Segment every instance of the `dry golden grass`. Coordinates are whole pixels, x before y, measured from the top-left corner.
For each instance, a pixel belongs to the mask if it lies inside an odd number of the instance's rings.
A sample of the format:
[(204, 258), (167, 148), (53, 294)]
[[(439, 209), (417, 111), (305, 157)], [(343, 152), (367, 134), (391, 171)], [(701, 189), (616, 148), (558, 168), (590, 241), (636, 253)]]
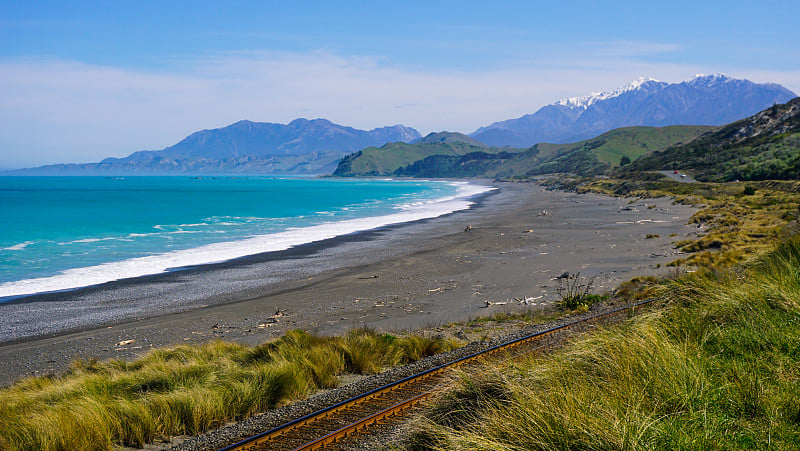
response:
[(668, 306), (579, 340), (554, 355), (515, 362), (501, 370), (494, 368), (478, 376), (460, 375), (454, 388), (443, 394), (441, 402), (418, 419), (404, 449), (548, 450), (553, 449), (696, 449), (701, 450), (755, 449), (800, 449), (800, 249), (800, 238), (793, 238), (743, 267), (727, 270), (700, 271), (677, 278), (670, 283)]
[(353, 330), (344, 337), (323, 337), (296, 330), (275, 341), (254, 347), (219, 341), (199, 346), (180, 346), (153, 350), (136, 361), (76, 361), (66, 375), (50, 378), (29, 378), (0, 391), (0, 450), (107, 450), (119, 445), (139, 447), (147, 443), (179, 434), (198, 434), (232, 420), (242, 419), (322, 389), (336, 386), (340, 375), (351, 373), (370, 374), (387, 367), (416, 360), (457, 346), (454, 341), (414, 336), (396, 337), (365, 329)]

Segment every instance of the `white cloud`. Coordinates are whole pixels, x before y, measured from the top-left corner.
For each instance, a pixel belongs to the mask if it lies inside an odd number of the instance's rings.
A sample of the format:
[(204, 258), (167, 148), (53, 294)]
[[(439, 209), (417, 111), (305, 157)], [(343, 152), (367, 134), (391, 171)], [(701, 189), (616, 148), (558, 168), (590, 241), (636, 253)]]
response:
[[(399, 123), (417, 128), (423, 133), (442, 130), (470, 132), (489, 123), (530, 113), (560, 98), (616, 88), (640, 76), (651, 76), (670, 82), (683, 80), (698, 72), (726, 72), (721, 68), (637, 62), (626, 56), (633, 53), (669, 51), (669, 45), (612, 43), (602, 57), (523, 62), (516, 68), (486, 71), (424, 70), (393, 67), (373, 58), (345, 57), (323, 52), (230, 54), (193, 61), (180, 73), (133, 71), (61, 61), (0, 61), (0, 168), (48, 163), (97, 161), (107, 156), (123, 156), (137, 150), (166, 148), (197, 129), (221, 127), (241, 119), (285, 123), (297, 117), (323, 117), (341, 124), (365, 129)], [(741, 71), (728, 73), (757, 81), (775, 81), (796, 91), (800, 85), (800, 72)]]

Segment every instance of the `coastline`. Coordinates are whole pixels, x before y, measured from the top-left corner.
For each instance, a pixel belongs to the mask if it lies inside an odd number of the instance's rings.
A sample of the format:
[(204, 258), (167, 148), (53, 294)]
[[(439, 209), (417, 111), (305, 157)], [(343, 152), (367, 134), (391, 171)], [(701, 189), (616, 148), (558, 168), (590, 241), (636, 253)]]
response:
[[(5, 334), (0, 347), (0, 359), (7, 363), (0, 375), (0, 385), (8, 385), (20, 376), (61, 372), (73, 359), (133, 358), (151, 347), (225, 339), (256, 345), (297, 327), (324, 334), (339, 333), (353, 327), (367, 326), (388, 331), (436, 325), (516, 307), (510, 305), (485, 308), (485, 301), (500, 302), (519, 297), (534, 298), (538, 304), (556, 301), (552, 278), (566, 271), (595, 278), (595, 288), (600, 292), (636, 275), (665, 271), (664, 265), (676, 258), (669, 234), (681, 237), (694, 232), (685, 223), (694, 210), (686, 206), (672, 205), (669, 199), (640, 201), (629, 207), (628, 200), (594, 195), (546, 191), (536, 184), (504, 183), (496, 191), (482, 194), (471, 208), (434, 218), (383, 227), (292, 248), (201, 267), (111, 283), (70, 292), (36, 295), (0, 304)], [(472, 224), (472, 232), (464, 233), (466, 223)], [(270, 318), (279, 309), (285, 316)]]
[[(0, 284), (0, 303), (43, 294), (65, 293), (80, 289), (232, 261), (252, 256), (284, 251), (306, 244), (394, 225), (432, 218), (468, 208), (473, 203), (472, 199), (494, 188), (471, 181), (430, 181), (347, 179), (328, 180), (276, 179), (267, 178), (257, 187), (267, 193), (295, 193), (300, 197), (309, 196), (310, 210), (288, 206), (285, 196), (272, 196), (272, 201), (252, 197), (258, 190), (243, 192), (236, 208), (240, 212), (231, 216), (217, 215), (226, 209), (200, 211), (195, 205), (190, 211), (191, 218), (150, 216), (136, 228), (136, 221), (128, 213), (141, 199), (129, 196), (119, 201), (124, 208), (114, 207), (96, 221), (103, 225), (92, 233), (95, 221), (89, 213), (98, 200), (90, 199), (59, 214), (82, 218), (84, 224), (74, 224), (78, 230), (87, 230), (84, 236), (65, 236), (58, 239), (35, 238), (0, 249), (12, 263), (3, 267), (3, 280)], [(146, 178), (136, 177), (119, 192), (139, 194), (136, 188), (140, 184), (168, 195), (173, 188), (176, 193), (192, 192), (194, 178)], [(371, 197), (373, 183), (376, 192), (405, 185), (405, 193), (379, 201)], [(339, 195), (328, 199), (318, 189), (337, 191), (341, 183), (352, 191), (341, 193), (348, 199), (347, 206), (338, 206)], [(165, 203), (180, 211), (176, 199), (189, 204), (204, 197), (197, 193), (188, 197), (179, 195)], [(109, 224), (110, 220), (135, 223), (125, 232), (108, 234), (106, 228), (114, 228), (119, 224)], [(219, 194), (229, 191), (209, 189), (219, 203), (237, 202), (220, 198)], [(42, 217), (31, 214), (34, 229), (42, 227)], [(428, 186), (426, 195), (414, 194), (414, 186)], [(45, 247), (29, 255), (25, 249), (30, 245)], [(162, 243), (139, 241), (155, 235)], [(98, 190), (102, 196), (115, 187), (104, 186)], [(52, 183), (55, 194), (65, 187)], [(288, 204), (303, 205), (304, 200), (296, 199)], [(15, 228), (26, 227), (25, 223), (17, 223)], [(58, 249), (75, 244), (78, 248)], [(109, 246), (93, 243), (103, 243), (113, 241)], [(0, 331), (0, 341), (6, 339)], [(202, 219), (191, 215), (199, 213)], [(32, 272), (19, 272), (25, 268)]]

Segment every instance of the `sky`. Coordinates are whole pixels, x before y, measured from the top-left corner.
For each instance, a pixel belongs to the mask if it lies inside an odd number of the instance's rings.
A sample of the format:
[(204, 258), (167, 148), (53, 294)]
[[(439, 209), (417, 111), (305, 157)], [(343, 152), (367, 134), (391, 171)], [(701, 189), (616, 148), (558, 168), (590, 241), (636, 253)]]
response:
[(559, 99), (615, 89), (642, 76), (678, 83), (700, 73), (720, 73), (757, 82), (774, 82), (800, 93), (800, 35), (797, 30), (800, 1), (597, 2), (593, 1), (376, 1), (366, 2), (180, 1), (92, 2), (74, 1), (4, 0), (0, 2), (0, 170), (56, 163), (83, 163), (171, 146), (195, 131), (222, 127), (240, 120), (287, 123), (296, 118), (323, 118), (362, 130), (402, 123), (424, 133), (446, 130), (470, 133), (482, 126), (531, 113)]

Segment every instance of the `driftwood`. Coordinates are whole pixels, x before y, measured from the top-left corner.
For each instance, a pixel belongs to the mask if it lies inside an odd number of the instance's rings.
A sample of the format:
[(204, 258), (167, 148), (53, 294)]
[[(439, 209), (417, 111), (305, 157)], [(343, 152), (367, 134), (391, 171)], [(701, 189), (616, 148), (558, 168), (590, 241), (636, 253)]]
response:
[[(535, 297), (526, 297), (514, 298), (513, 301), (519, 304), (524, 305), (533, 305), (535, 302), (543, 297), (543, 295)], [(507, 305), (511, 303), (509, 300), (505, 301), (496, 301), (498, 302), (488, 300), (484, 300), (484, 307), (487, 308), (491, 306), (500, 305)]]
[(484, 303), (485, 303), (485, 307), (493, 306), (494, 305), (505, 305), (509, 303), (506, 301), (495, 302), (487, 300), (485, 300)]
[(535, 297), (527, 297), (515, 298), (514, 300), (519, 303), (525, 305), (530, 305), (534, 303), (534, 301), (541, 299), (544, 296), (542, 295)]
[(285, 317), (283, 316), (288, 316), (288, 313), (284, 310), (276, 308), (274, 314), (267, 318), (256, 326), (257, 329), (262, 329), (276, 325), (278, 322), (278, 318)]

